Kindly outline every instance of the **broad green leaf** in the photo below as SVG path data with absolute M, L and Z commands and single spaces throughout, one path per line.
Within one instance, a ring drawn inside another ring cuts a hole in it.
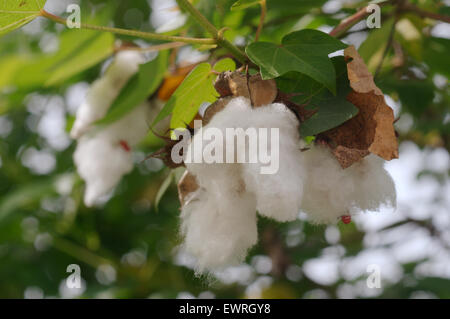
M 241 10 L 258 4 L 261 3 L 261 0 L 239 0 L 233 4 L 231 8 L 231 10 Z
M 16 73 L 25 65 L 27 64 L 27 60 L 25 57 L 18 55 L 8 55 L 1 58 L 0 61 L 0 68 L 1 72 L 0 83 L 0 92 L 2 87 L 6 87 L 11 85 Z
M 57 61 L 48 70 L 51 75 L 45 83 L 45 86 L 53 86 L 59 84 L 66 79 L 71 77 L 93 66 L 107 58 L 113 53 L 114 45 L 114 36 L 110 33 L 104 33 L 92 32 L 84 30 L 83 31 L 77 30 L 79 32 L 69 33 L 64 36 L 61 43 L 62 49 L 56 57 Z M 73 42 L 78 44 L 77 46 L 73 46 Z M 86 33 L 82 35 L 81 33 Z
M 109 124 L 119 119 L 143 102 L 157 90 L 163 79 L 168 63 L 168 51 L 161 51 L 155 59 L 147 63 L 140 66 L 138 73 L 132 77 L 121 91 L 119 95 L 113 103 L 104 119 L 98 122 L 98 124 Z
M 40 11 L 44 6 L 47 0 L 2 0 L 0 3 L 0 36 L 4 34 L 12 31 L 30 22 L 40 15 Z
M 319 83 L 304 75 L 296 72 L 291 72 L 282 77 L 277 80 L 278 85 L 281 90 L 287 93 L 293 93 L 300 94 L 292 98 L 293 102 L 306 105 L 307 109 L 318 111 L 314 115 L 303 123 L 300 128 L 300 132 L 302 136 L 312 136 L 336 127 L 350 119 L 358 113 L 358 109 L 353 104 L 346 100 L 346 97 L 350 91 L 350 88 L 347 77 L 346 66 L 343 56 L 332 58 L 338 81 L 337 92 L 336 96 L 332 95 L 323 84 Z
M 43 55 L 39 58 L 35 58 L 18 71 L 11 84 L 24 89 L 29 89 L 44 86 L 49 87 L 58 85 L 70 78 L 90 68 L 104 60 L 112 54 L 114 49 L 114 37 L 112 34 L 86 30 L 68 30 L 60 35 L 60 44 L 58 52 L 48 55 Z
M 154 125 L 171 114 L 172 114 L 170 127 L 175 129 L 179 128 L 183 128 L 192 121 L 202 103 L 211 103 L 217 100 L 218 94 L 215 89 L 213 83 L 217 76 L 213 71 L 222 72 L 235 69 L 235 64 L 231 59 L 227 58 L 217 62 L 213 69 L 209 63 L 200 63 L 195 69 L 190 72 L 172 96 L 158 115 L 153 124 Z
M 261 76 L 265 79 L 276 78 L 291 71 L 295 71 L 307 75 L 320 83 L 324 84 L 331 92 L 336 93 L 336 77 L 333 65 L 328 57 L 328 54 L 346 48 L 345 44 L 325 33 L 315 30 L 307 29 L 291 33 L 284 37 L 281 45 L 267 42 L 259 42 L 253 43 L 246 47 L 246 51 L 250 59 L 261 68 Z
M 223 72 L 227 71 L 234 70 L 236 69 L 236 65 L 234 61 L 230 58 L 226 58 L 219 60 L 214 66 L 214 70 L 217 72 Z

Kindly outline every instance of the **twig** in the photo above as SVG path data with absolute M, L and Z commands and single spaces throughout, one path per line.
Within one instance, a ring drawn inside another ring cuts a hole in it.
M 173 42 L 180 42 L 192 44 L 215 44 L 217 43 L 216 39 L 203 39 L 186 37 L 170 36 L 161 34 L 132 30 L 109 27 L 92 25 L 88 24 L 82 23 L 80 28 L 85 29 L 108 32 L 124 35 L 137 37 L 145 39 L 154 40 L 166 41 Z M 41 16 L 49 19 L 57 23 L 61 24 L 66 25 L 66 19 L 52 14 L 42 9 L 40 12 Z
M 188 12 L 194 20 L 203 27 L 206 31 L 212 35 L 215 40 L 215 44 L 217 44 L 228 50 L 239 61 L 244 64 L 248 62 L 248 59 L 245 53 L 237 47 L 231 43 L 223 37 L 223 29 L 219 30 L 213 25 L 187 0 L 177 0 L 178 5 L 184 10 Z
M 260 35 L 263 27 L 267 11 L 267 7 L 266 0 L 261 0 L 260 3 L 261 8 L 261 12 L 259 24 L 256 33 L 255 38 L 255 42 L 258 41 Z
M 343 36 L 346 32 L 348 30 L 356 24 L 367 17 L 367 16 L 371 13 L 367 10 L 369 6 L 366 6 L 361 9 L 354 14 L 343 20 L 339 23 L 339 25 L 334 28 L 329 34 L 334 37 L 339 38 Z M 395 3 L 397 1 L 395 0 L 390 0 L 376 4 L 380 6 L 383 6 L 389 4 Z
M 116 52 L 119 51 L 131 51 L 148 52 L 152 52 L 159 51 L 176 48 L 182 47 L 187 45 L 187 43 L 179 42 L 171 42 L 167 43 L 146 47 L 136 47 L 124 46 L 117 48 L 116 47 Z
M 424 10 L 411 3 L 406 3 L 402 6 L 402 10 L 408 12 L 412 12 L 422 17 L 426 17 L 435 20 L 444 21 L 442 22 L 450 23 L 450 16 L 447 16 L 427 11 Z

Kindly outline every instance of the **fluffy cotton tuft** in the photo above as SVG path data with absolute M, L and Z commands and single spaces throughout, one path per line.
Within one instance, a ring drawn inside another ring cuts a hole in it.
M 299 123 L 294 114 L 282 104 L 276 103 L 256 108 L 252 108 L 249 100 L 242 97 L 232 99 L 223 110 L 215 115 L 209 124 L 199 130 L 187 152 L 187 158 L 193 158 L 192 153 L 197 152 L 200 157 L 204 149 L 192 149 L 196 139 L 201 139 L 204 131 L 211 127 L 220 129 L 224 137 L 226 128 L 241 128 L 245 130 L 249 128 L 265 128 L 270 129 L 279 128 L 279 157 L 271 159 L 277 162 L 278 170 L 273 174 L 261 174 L 261 169 L 269 164 L 262 164 L 258 156 L 258 163 L 228 164 L 186 163 L 188 170 L 198 176 L 200 180 L 205 176 L 209 179 L 215 174 L 221 174 L 225 177 L 221 180 L 223 184 L 227 180 L 241 178 L 245 183 L 247 191 L 251 192 L 256 196 L 257 202 L 256 208 L 260 214 L 283 222 L 296 219 L 299 214 L 303 190 L 303 182 L 306 176 L 302 158 L 302 154 L 298 145 L 299 138 L 298 127 Z M 267 134 L 268 146 L 268 154 L 273 154 L 271 142 L 271 132 Z M 240 170 L 230 170 L 228 166 L 240 166 Z M 246 143 L 246 155 L 250 152 L 247 140 Z M 226 150 L 229 144 L 224 146 L 224 160 Z M 216 145 L 222 141 L 214 141 L 210 142 Z M 213 173 L 206 173 L 213 169 Z
M 369 155 L 359 162 L 344 170 L 328 149 L 322 146 L 314 146 L 309 150 L 304 152 L 304 158 L 308 173 L 302 204 L 302 209 L 314 223 L 335 223 L 341 216 L 350 215 L 366 211 L 377 211 L 383 206 L 396 206 L 396 195 L 394 183 L 388 172 L 383 168 L 384 160 L 374 155 Z
M 87 95 L 86 99 L 77 111 L 76 120 L 71 131 L 71 137 L 77 139 L 89 130 L 94 122 L 104 117 L 111 105 L 127 82 L 138 70 L 139 65 L 145 61 L 143 56 L 140 52 L 126 51 L 122 51 L 117 54 L 103 76 L 94 82 Z
M 203 189 L 198 190 L 183 208 L 181 216 L 182 223 L 181 232 L 184 237 L 184 246 L 186 251 L 197 258 L 197 272 L 203 272 L 209 270 L 219 269 L 225 266 L 241 263 L 245 258 L 249 249 L 257 243 L 257 226 L 255 206 L 255 200 L 252 195 L 244 192 L 240 194 L 234 190 L 217 187 L 214 191 Z
M 137 144 L 140 140 L 146 136 L 148 129 L 149 104 L 145 103 L 140 106 L 121 119 L 108 126 L 97 131 L 91 132 L 82 136 L 78 141 L 77 147 L 74 156 L 74 161 L 77 167 L 77 170 L 82 179 L 86 181 L 85 202 L 87 207 L 93 206 L 99 198 L 107 194 L 116 186 L 123 176 L 131 171 L 133 167 L 133 163 L 131 151 L 131 147 Z
M 306 175 L 303 161 L 303 157 L 298 144 L 299 138 L 299 123 L 295 115 L 282 104 L 275 103 L 270 105 L 254 109 L 252 125 L 259 128 L 279 128 L 279 148 L 278 171 L 274 174 L 261 174 L 261 167 L 267 165 L 259 163 L 248 163 L 243 165 L 243 175 L 248 191 L 252 192 L 256 195 L 257 201 L 257 210 L 262 215 L 282 222 L 295 220 L 299 215 L 303 193 L 303 185 Z M 268 138 L 269 149 L 273 149 Z
M 279 158 L 271 158 L 277 162 L 279 169 L 273 174 L 261 174 L 260 168 L 268 164 L 254 163 L 192 163 L 185 160 L 187 170 L 195 176 L 200 189 L 194 193 L 182 210 L 182 233 L 185 238 L 186 250 L 198 258 L 199 271 L 211 270 L 243 261 L 247 252 L 257 241 L 257 230 L 256 211 L 263 215 L 282 221 L 293 220 L 299 215 L 304 181 L 306 175 L 302 163 L 302 156 L 299 145 L 298 121 L 293 113 L 282 104 L 275 103 L 257 108 L 252 108 L 249 100 L 239 96 L 231 100 L 225 108 L 214 116 L 210 122 L 196 133 L 185 155 L 185 159 L 194 159 L 196 154 L 200 159 L 207 145 L 219 145 L 225 142 L 223 156 L 224 161 L 226 152 L 231 146 L 231 141 L 214 140 L 210 141 L 202 136 L 210 128 L 218 128 L 225 138 L 227 128 L 241 128 L 245 130 L 249 128 L 279 128 Z M 241 146 L 245 149 L 248 160 L 250 150 L 248 140 Z M 203 148 L 195 148 L 197 139 L 203 139 Z M 272 154 L 272 147 L 268 133 L 268 154 Z M 234 144 L 236 154 L 237 144 Z

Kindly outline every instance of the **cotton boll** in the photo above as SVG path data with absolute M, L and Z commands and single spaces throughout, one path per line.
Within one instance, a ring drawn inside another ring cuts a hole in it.
M 299 123 L 294 114 L 283 105 L 284 104 L 273 104 L 254 109 L 250 122 L 250 126 L 254 127 L 271 129 L 275 128 L 279 129 L 279 147 L 278 158 L 275 157 L 273 152 L 275 145 L 271 145 L 270 135 L 268 135 L 268 154 L 272 154 L 272 161 L 277 161 L 278 170 L 274 170 L 272 174 L 261 174 L 261 168 L 269 164 L 261 164 L 261 157 L 257 163 L 248 163 L 243 165 L 243 178 L 247 186 L 247 190 L 254 193 L 257 199 L 257 209 L 260 214 L 283 222 L 294 220 L 298 217 L 303 193 L 303 183 L 306 177 L 303 161 L 303 157 L 298 144 L 299 138 L 298 127 Z
M 130 172 L 133 167 L 131 153 L 127 151 L 118 145 L 113 144 L 101 137 L 95 137 L 83 136 L 79 141 L 74 156 L 74 161 L 77 167 L 77 170 L 82 179 L 86 181 L 86 189 L 84 199 L 86 206 L 93 206 L 98 198 L 105 195 L 113 189 L 124 175 Z
M 355 206 L 362 211 L 377 211 L 382 205 L 396 208 L 396 191 L 394 182 L 391 176 L 384 168 L 384 160 L 374 155 L 368 155 L 359 166 L 361 179 L 362 179 L 359 197 L 355 198 Z
M 302 204 L 302 210 L 307 213 L 311 221 L 315 223 L 334 223 L 342 216 L 367 211 L 375 211 L 380 209 L 382 205 L 395 205 L 395 187 L 393 181 L 383 166 L 384 161 L 374 155 L 370 155 L 346 169 L 343 170 L 328 148 L 320 146 L 314 146 L 309 150 L 303 153 L 308 176 L 306 180 Z
M 214 270 L 242 262 L 245 258 L 249 249 L 257 243 L 257 226 L 255 206 L 255 200 L 252 195 L 244 192 L 240 193 L 221 188 L 212 191 L 203 189 L 198 190 L 190 201 L 183 207 L 181 217 L 182 222 L 181 231 L 184 238 L 184 246 L 186 251 L 197 258 L 197 271 L 201 272 Z
M 86 183 L 85 199 L 85 203 L 88 207 L 94 205 L 97 199 L 105 195 L 113 189 L 120 181 L 122 176 L 130 172 L 133 167 L 133 163 L 130 148 L 140 142 L 146 135 L 148 131 L 148 121 L 153 114 L 149 110 L 149 104 L 146 102 L 141 105 L 119 120 L 99 130 L 95 130 L 84 135 L 78 140 L 77 148 L 74 154 L 74 160 L 79 174 Z
M 244 98 L 235 98 L 220 112 L 213 117 L 209 124 L 201 128 L 197 131 L 188 147 L 184 160 L 187 169 L 196 176 L 199 184 L 204 187 L 211 188 L 215 184 L 219 184 L 223 187 L 236 189 L 243 186 L 240 180 L 241 166 L 235 160 L 231 163 L 226 163 L 226 151 L 232 146 L 231 141 L 225 140 L 227 128 L 243 127 L 246 121 L 242 121 L 242 118 L 249 118 L 244 112 L 251 112 L 251 108 L 249 100 Z M 210 162 L 204 157 L 205 151 L 208 147 L 223 150 L 222 157 L 218 158 L 218 162 Z M 222 134 L 222 137 L 207 139 L 206 132 L 211 132 L 211 128 Z M 234 144 L 234 154 L 238 153 Z
M 110 66 L 102 77 L 94 82 L 86 98 L 85 102 L 81 105 L 77 111 L 76 119 L 71 132 L 71 137 L 76 139 L 88 131 L 94 122 L 104 117 L 111 105 L 127 82 L 138 70 L 139 64 L 144 63 L 144 58 L 142 54 L 138 52 L 128 51 L 124 51 L 118 53 Z

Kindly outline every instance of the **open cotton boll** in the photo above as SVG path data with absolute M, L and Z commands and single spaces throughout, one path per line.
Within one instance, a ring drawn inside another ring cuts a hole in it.
M 146 102 L 136 108 L 124 117 L 113 123 L 96 131 L 90 132 L 82 136 L 78 141 L 77 148 L 74 154 L 74 160 L 79 174 L 86 183 L 85 199 L 85 203 L 88 207 L 94 205 L 97 199 L 109 193 L 120 181 L 122 176 L 130 172 L 133 167 L 133 163 L 130 148 L 140 142 L 146 135 L 148 131 L 148 122 L 152 113 L 149 109 L 149 104 Z
M 395 187 L 391 177 L 383 167 L 384 161 L 374 155 L 370 155 L 346 169 L 343 170 L 328 148 L 321 146 L 314 146 L 309 150 L 303 153 L 308 174 L 302 203 L 302 209 L 314 223 L 336 223 L 340 217 L 366 211 L 377 211 L 384 205 L 395 206 Z
M 249 101 L 244 98 L 235 98 L 221 111 L 215 115 L 209 123 L 197 131 L 188 147 L 186 154 L 184 156 L 184 162 L 188 170 L 195 175 L 200 186 L 204 187 L 208 187 L 212 184 L 219 184 L 228 188 L 233 187 L 238 188 L 242 186 L 240 181 L 241 177 L 241 165 L 237 164 L 234 157 L 232 163 L 226 163 L 226 155 L 227 149 L 233 148 L 235 156 L 237 152 L 236 145 L 232 145 L 232 141 L 225 139 L 226 135 L 226 128 L 242 127 L 246 121 L 242 121 L 242 117 L 249 117 L 243 113 L 252 111 Z M 222 156 L 218 156 L 218 161 L 212 161 L 215 159 L 203 156 L 209 154 L 208 149 L 222 150 Z M 223 138 L 216 138 L 208 135 L 212 129 L 221 133 Z
M 240 193 L 223 188 L 217 188 L 212 191 L 201 188 L 194 194 L 192 199 L 183 207 L 181 217 L 182 222 L 181 231 L 184 238 L 184 249 L 197 258 L 197 272 L 211 271 L 243 262 L 249 249 L 257 243 L 257 225 L 254 196 L 244 192 Z
M 193 159 L 193 153 L 201 158 L 208 144 L 222 147 L 223 151 L 222 158 L 224 162 L 226 151 L 234 147 L 234 160 L 236 164 L 185 163 L 189 171 L 197 176 L 200 186 L 204 185 L 202 179 L 217 181 L 223 184 L 231 180 L 243 180 L 245 189 L 256 196 L 257 204 L 255 208 L 262 215 L 281 221 L 295 220 L 299 214 L 305 176 L 300 148 L 298 144 L 299 138 L 298 128 L 299 123 L 296 117 L 285 105 L 276 103 L 256 108 L 252 108 L 249 100 L 243 97 L 239 97 L 231 100 L 222 111 L 216 113 L 209 123 L 196 133 L 186 155 L 188 159 Z M 204 133 L 213 128 L 218 129 L 225 138 L 227 128 L 241 128 L 236 133 L 244 142 L 240 146 L 237 142 L 238 138 L 227 139 L 225 143 L 221 140 L 205 141 Z M 198 139 L 203 139 L 203 148 L 195 147 Z M 244 162 L 237 163 L 239 151 Z M 263 139 L 267 144 L 267 149 L 259 144 Z M 253 147 L 250 147 L 251 136 L 255 137 Z M 257 163 L 248 163 L 252 157 Z M 220 173 L 223 178 L 218 178 Z
M 93 206 L 98 199 L 105 195 L 113 189 L 124 175 L 130 172 L 133 167 L 131 153 L 127 151 L 118 145 L 113 144 L 102 136 L 95 137 L 83 136 L 79 141 L 74 156 L 74 161 L 77 167 L 77 170 L 82 179 L 86 182 L 86 189 L 84 199 L 86 206 Z
M 300 137 L 298 132 L 299 122 L 293 113 L 282 104 L 276 103 L 254 109 L 250 122 L 250 126 L 260 128 L 274 129 L 279 129 L 279 140 L 274 142 L 278 145 L 271 145 L 270 131 L 267 135 L 268 145 L 268 154 L 271 154 L 271 158 L 272 164 L 268 174 L 261 174 L 261 167 L 267 167 L 268 163 L 262 163 L 260 156 L 257 163 L 248 163 L 243 165 L 243 177 L 248 191 L 252 192 L 256 195 L 257 203 L 257 209 L 260 214 L 282 222 L 295 220 L 298 216 L 300 210 L 303 192 L 303 184 L 306 177 L 306 173 L 304 168 L 302 152 L 300 151 L 299 142 Z M 275 152 L 275 148 L 278 148 L 278 152 Z M 260 134 L 259 138 L 263 138 Z
M 86 99 L 77 111 L 76 118 L 71 133 L 71 137 L 76 139 L 88 131 L 93 123 L 104 117 L 111 105 L 127 82 L 138 70 L 139 65 L 145 61 L 143 56 L 140 52 L 126 51 L 118 53 L 115 57 L 113 62 L 108 68 L 103 76 L 94 82 L 87 95 Z

